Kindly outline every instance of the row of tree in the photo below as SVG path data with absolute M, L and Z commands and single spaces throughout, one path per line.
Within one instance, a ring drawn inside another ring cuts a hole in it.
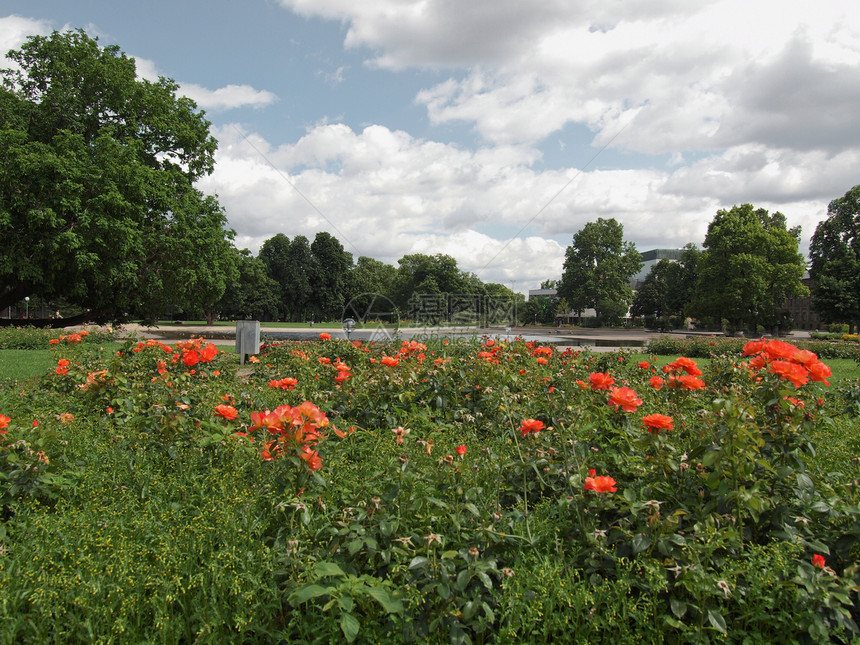
M 356 262 L 335 237 L 326 232 L 319 232 L 311 242 L 302 234 L 291 239 L 280 233 L 264 241 L 256 258 L 247 251 L 236 252 L 238 271 L 229 282 L 223 298 L 211 306 L 210 315 L 229 319 L 249 317 L 261 320 L 309 321 L 316 320 L 335 320 L 345 316 L 364 318 L 368 316 L 396 313 L 397 317 L 408 317 L 419 306 L 415 298 L 470 295 L 508 298 L 522 301 L 522 296 L 497 283 L 483 283 L 476 275 L 459 270 L 455 259 L 448 255 L 409 254 L 399 259 L 397 267 L 366 256 L 360 256 Z M 443 299 L 444 310 L 435 312 L 448 320 L 455 312 L 447 297 Z
M 801 232 L 800 227 L 787 228 L 785 215 L 745 204 L 718 211 L 708 228 L 702 250 L 688 243 L 677 260 L 662 259 L 654 265 L 634 293 L 632 281 L 643 265 L 634 244 L 623 240 L 623 226 L 613 219 L 590 222 L 574 235 L 572 245 L 567 249 L 563 275 L 557 286 L 556 311 L 580 314 L 587 308 L 594 308 L 600 321 L 614 324 L 629 311 L 632 316 L 648 319 L 659 325 L 668 325 L 672 318 L 692 317 L 719 327 L 725 321 L 730 329 L 780 328 L 792 325 L 785 307 L 787 299 L 810 295 L 802 280 L 808 265 L 798 249 Z M 818 225 L 811 241 L 809 270 L 813 288 L 813 305 L 825 323 L 843 323 L 860 328 L 860 185 L 829 204 L 827 218 Z M 544 304 L 544 319 L 549 308 Z

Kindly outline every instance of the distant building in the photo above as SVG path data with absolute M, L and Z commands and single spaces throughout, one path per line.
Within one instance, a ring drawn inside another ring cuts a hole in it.
M 802 282 L 810 291 L 810 295 L 797 298 L 788 298 L 783 307 L 792 317 L 795 328 L 801 330 L 814 330 L 821 329 L 822 325 L 819 314 L 814 309 L 814 301 L 811 294 L 813 283 L 807 271 L 802 278 Z
M 638 289 L 642 284 L 654 265 L 663 259 L 667 259 L 679 262 L 685 249 L 652 249 L 654 250 L 645 251 L 640 254 L 643 262 L 642 268 L 636 275 L 632 277 L 630 283 L 634 290 Z

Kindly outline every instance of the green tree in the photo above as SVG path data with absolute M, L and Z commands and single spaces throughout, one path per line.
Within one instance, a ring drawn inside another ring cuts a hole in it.
M 403 310 L 407 310 L 413 295 L 427 296 L 465 293 L 465 283 L 462 272 L 458 269 L 456 260 L 451 256 L 443 254 L 437 254 L 432 256 L 424 254 L 409 254 L 398 260 L 398 267 L 393 292 L 395 304 Z
M 367 256 L 360 256 L 347 274 L 345 282 L 346 316 L 363 320 L 368 317 L 392 313 L 394 309 L 392 292 L 397 269 L 393 266 Z
M 351 253 L 347 252 L 339 241 L 333 236 L 327 232 L 317 232 L 311 247 L 311 251 L 314 258 L 312 283 L 314 287 L 314 300 L 316 311 L 322 320 L 332 320 L 340 318 L 344 310 L 346 291 L 346 276 L 353 262 Z
M 679 260 L 662 259 L 653 266 L 636 292 L 630 311 L 631 315 L 660 320 L 659 325 L 667 329 L 671 324 L 670 317 L 680 317 L 684 315 L 686 307 L 695 297 L 696 284 L 698 277 L 698 260 L 701 253 L 694 244 L 687 244 Z
M 229 280 L 222 297 L 215 309 L 222 318 L 237 320 L 251 319 L 268 321 L 276 319 L 280 316 L 281 299 L 279 295 L 280 285 L 268 275 L 267 268 L 261 259 L 253 257 L 248 249 L 238 250 L 234 249 L 234 264 L 237 269 L 233 277 Z
M 726 319 L 733 329 L 741 329 L 746 324 L 754 334 L 758 325 L 776 326 L 780 320 L 780 311 L 787 298 L 805 295 L 808 291 L 801 282 L 805 267 L 804 259 L 798 251 L 800 228 L 787 229 L 785 216 L 778 212 L 771 215 L 764 209 L 756 209 L 748 203 L 727 210 L 720 210 L 709 225 L 704 244 L 705 249 L 699 260 L 699 276 L 696 300 L 692 310 L 699 316 L 710 316 L 717 320 Z
M 265 241 L 261 246 L 257 257 L 263 263 L 267 276 L 277 284 L 278 317 L 286 318 L 286 308 L 285 304 L 290 282 L 292 278 L 292 272 L 290 264 L 290 250 L 291 244 L 289 238 L 281 232 Z
M 563 297 L 579 315 L 587 308 L 595 308 L 599 318 L 607 322 L 614 322 L 626 313 L 633 298 L 633 292 L 630 281 L 642 266 L 641 257 L 634 244 L 623 240 L 623 226 L 614 219 L 599 218 L 596 222 L 590 222 L 574 235 L 572 245 L 567 248 L 563 276 L 557 288 L 559 297 Z
M 284 297 L 283 303 L 287 318 L 291 321 L 304 321 L 310 319 L 314 312 L 313 307 L 314 293 L 313 278 L 316 273 L 315 260 L 308 240 L 303 234 L 294 237 L 290 245 L 287 261 L 291 271 L 291 278 L 287 284 L 282 286 Z
M 860 184 L 849 190 L 844 196 L 829 202 L 827 218 L 818 224 L 810 245 L 810 275 L 813 283 L 814 307 L 824 322 L 845 323 L 849 324 L 849 331 L 853 333 L 855 326 L 860 330 Z
M 0 92 L 0 308 L 34 295 L 47 299 L 60 298 L 90 311 L 81 318 L 116 318 L 129 311 L 153 317 L 174 308 L 205 307 L 219 300 L 232 265 L 228 262 L 231 233 L 225 229 L 226 219 L 217 202 L 194 188 L 193 182 L 212 171 L 216 142 L 209 132 L 209 123 L 191 100 L 176 95 L 177 84 L 163 77 L 154 83 L 136 78 L 135 63 L 115 46 L 102 48 L 82 31 L 31 37 L 21 48 L 8 54 L 18 67 L 3 70 Z

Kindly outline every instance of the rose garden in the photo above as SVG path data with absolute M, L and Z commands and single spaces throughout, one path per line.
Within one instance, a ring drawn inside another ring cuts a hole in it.
M 851 642 L 857 639 L 860 521 L 857 456 L 858 381 L 837 378 L 815 352 L 776 339 L 712 347 L 711 358 L 580 352 L 493 338 L 378 344 L 333 339 L 265 344 L 248 365 L 201 339 L 167 345 L 155 340 L 120 343 L 95 327 L 89 333 L 40 335 L 53 366 L 37 377 L 10 381 L 0 392 L 0 589 L 0 630 L 4 642 L 472 642 Z

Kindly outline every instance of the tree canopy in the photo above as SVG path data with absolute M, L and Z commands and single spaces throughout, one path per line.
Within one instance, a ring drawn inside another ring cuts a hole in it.
M 745 323 L 754 329 L 757 325 L 774 326 L 780 323 L 780 311 L 787 298 L 805 295 L 808 291 L 801 281 L 805 268 L 804 258 L 798 251 L 800 228 L 787 229 L 785 216 L 778 212 L 769 215 L 766 209 L 756 209 L 749 203 L 726 210 L 719 210 L 709 226 L 699 264 L 699 277 L 694 311 L 700 316 L 710 316 L 717 320 L 726 319 L 734 329 L 741 329 Z
M 115 46 L 101 47 L 81 30 L 30 37 L 22 47 L 7 54 L 18 67 L 3 70 L 0 91 L 0 309 L 26 297 L 59 298 L 90 311 L 93 318 L 112 318 L 131 312 L 154 317 L 171 308 L 206 307 L 217 302 L 234 272 L 231 231 L 225 229 L 226 217 L 214 197 L 202 195 L 193 182 L 212 171 L 216 142 L 209 132 L 209 123 L 190 99 L 177 96 L 177 84 L 162 77 L 155 83 L 137 78 L 135 63 Z
M 860 184 L 849 190 L 844 196 L 829 202 L 827 218 L 818 224 L 810 245 L 810 276 L 813 280 L 814 306 L 824 322 L 848 323 L 852 330 L 855 324 L 860 328 Z
M 614 219 L 599 218 L 596 222 L 589 222 L 573 236 L 572 245 L 567 248 L 562 278 L 557 290 L 558 296 L 564 298 L 574 311 L 580 313 L 587 308 L 595 308 L 599 318 L 607 320 L 620 319 L 626 312 L 634 297 L 630 281 L 642 266 L 641 257 L 634 244 L 623 240 L 623 226 Z

